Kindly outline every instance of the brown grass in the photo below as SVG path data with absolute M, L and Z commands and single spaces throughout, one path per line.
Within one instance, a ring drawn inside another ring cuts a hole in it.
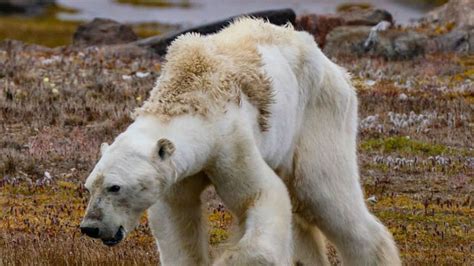
M 120 245 L 110 248 L 80 235 L 78 227 L 87 199 L 82 183 L 97 159 L 99 143 L 111 140 L 130 123 L 129 113 L 145 99 L 159 73 L 160 63 L 158 58 L 147 56 L 123 56 L 118 58 L 101 49 L 46 49 L 14 43 L 0 43 L 0 197 L 0 265 L 118 264 L 123 265 L 154 264 L 158 263 L 158 255 L 145 218 L 137 230 Z M 369 207 L 392 230 L 406 265 L 472 265 L 472 254 L 474 239 L 472 229 L 473 206 L 472 199 L 474 160 L 472 107 L 474 95 L 471 76 L 466 75 L 472 58 L 437 55 L 410 61 L 388 62 L 384 60 L 364 58 L 359 59 L 339 58 L 339 63 L 348 67 L 354 75 L 360 99 L 360 159 L 362 180 L 367 197 L 375 196 L 378 200 Z M 210 232 L 209 241 L 213 246 L 227 239 L 232 218 L 211 191 L 206 197 L 209 211 Z M 149 76 L 142 78 L 136 76 L 136 72 L 150 72 Z M 331 249 L 331 260 L 336 264 L 335 251 Z M 367 117 L 377 116 L 373 121 Z

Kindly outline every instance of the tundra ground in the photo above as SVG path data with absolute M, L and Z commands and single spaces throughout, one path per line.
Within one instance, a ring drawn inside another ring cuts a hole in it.
M 87 196 L 82 184 L 98 158 L 98 147 L 101 142 L 109 142 L 130 123 L 129 113 L 145 99 L 160 71 L 160 58 L 116 56 L 94 48 L 82 50 L 66 49 L 47 49 L 3 42 L 0 46 L 0 237 L 0 265 L 114 264 L 123 265 L 158 263 L 158 254 L 145 217 L 136 231 L 118 246 L 110 248 L 80 234 L 78 226 L 85 209 Z M 400 249 L 403 261 L 408 265 L 471 265 L 474 261 L 473 205 L 474 143 L 473 137 L 474 81 L 474 57 L 460 57 L 453 55 L 431 55 L 408 61 L 390 61 L 372 58 L 336 58 L 338 63 L 348 68 L 353 75 L 360 101 L 360 122 L 359 151 L 362 182 L 370 208 L 391 230 Z M 227 239 L 233 219 L 210 189 L 203 196 L 210 226 L 209 242 L 215 247 Z M 329 251 L 333 264 L 339 263 L 334 249 L 330 247 Z

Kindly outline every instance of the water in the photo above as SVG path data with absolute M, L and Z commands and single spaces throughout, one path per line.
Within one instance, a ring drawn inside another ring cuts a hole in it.
M 241 0 L 237 1 L 233 0 L 191 0 L 192 7 L 187 8 L 179 7 L 168 7 L 164 8 L 152 7 L 144 7 L 119 4 L 111 0 L 57 0 L 59 4 L 79 10 L 81 12 L 74 14 L 60 13 L 59 18 L 66 20 L 90 20 L 97 17 L 109 18 L 124 23 L 153 22 L 168 24 L 176 24 L 186 26 L 191 26 L 213 21 L 244 13 L 269 9 L 288 8 L 294 9 L 297 14 L 310 13 L 324 14 L 325 13 L 334 13 L 337 6 L 342 3 L 355 2 L 371 3 L 374 7 L 385 9 L 392 13 L 397 23 L 405 24 L 414 19 L 420 18 L 424 12 L 418 9 L 404 5 L 398 2 L 389 0 L 368 0 L 358 1 L 336 0 Z

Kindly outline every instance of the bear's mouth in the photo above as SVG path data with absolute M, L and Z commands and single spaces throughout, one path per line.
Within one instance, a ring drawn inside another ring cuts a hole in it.
M 124 229 L 121 225 L 113 238 L 106 239 L 102 239 L 103 244 L 107 245 L 108 246 L 113 246 L 117 244 L 123 239 L 124 235 Z

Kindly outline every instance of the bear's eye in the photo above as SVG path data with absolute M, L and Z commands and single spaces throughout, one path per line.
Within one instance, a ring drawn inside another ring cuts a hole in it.
M 114 185 L 108 188 L 109 193 L 110 192 L 118 192 L 120 190 L 120 186 L 116 185 Z

